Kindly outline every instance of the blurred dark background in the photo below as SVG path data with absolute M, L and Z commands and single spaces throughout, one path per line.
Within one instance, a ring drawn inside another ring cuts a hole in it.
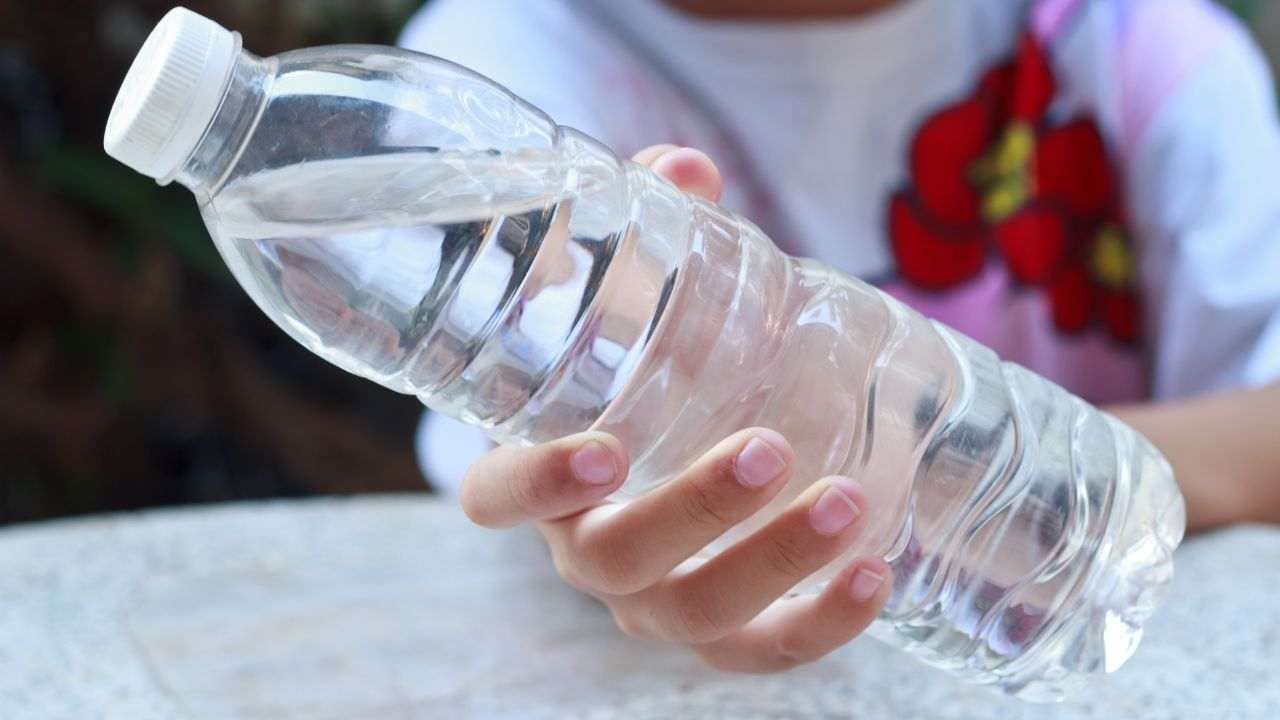
M 272 325 L 235 283 L 208 239 L 190 193 L 176 184 L 163 188 L 108 158 L 101 149 L 102 130 L 116 90 L 135 52 L 173 0 L 0 0 L 0 523 L 155 505 L 322 493 L 426 489 L 415 463 L 411 439 L 421 406 L 416 399 L 392 393 L 338 370 L 306 351 Z M 247 49 L 266 55 L 297 47 L 338 42 L 393 43 L 399 28 L 420 3 L 413 0 L 301 0 L 282 2 L 187 2 L 186 5 L 242 33 Z
M 426 489 L 413 460 L 412 435 L 421 407 L 417 401 L 347 375 L 301 348 L 267 320 L 232 279 L 208 239 L 189 193 L 176 185 L 164 188 L 109 159 L 101 150 L 101 135 L 114 94 L 134 53 L 173 0 L 0 0 L 0 523 L 158 505 L 328 493 Z M 341 42 L 391 43 L 419 0 L 232 0 L 221 2 L 189 0 L 186 5 L 243 34 L 246 47 L 263 56 L 302 46 Z M 1280 40 L 1280 1 L 1222 0 L 1258 29 L 1274 56 Z

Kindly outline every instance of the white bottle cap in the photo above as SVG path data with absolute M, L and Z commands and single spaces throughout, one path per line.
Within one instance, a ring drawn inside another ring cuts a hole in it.
M 142 173 L 165 183 L 177 172 L 195 149 L 216 113 L 239 51 L 239 36 L 208 19 L 182 7 L 177 7 L 167 13 L 154 29 L 132 63 L 112 107 L 104 137 L 104 148 L 109 155 Z

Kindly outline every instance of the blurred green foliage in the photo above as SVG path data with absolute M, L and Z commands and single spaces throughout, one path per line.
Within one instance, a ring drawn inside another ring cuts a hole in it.
M 40 180 L 60 196 L 101 213 L 112 221 L 117 229 L 115 248 L 123 270 L 135 272 L 139 245 L 147 239 L 159 238 L 166 242 L 186 265 L 217 280 L 230 282 L 231 276 L 214 247 L 189 195 L 160 191 L 154 181 L 131 170 L 98 150 L 72 144 L 56 144 L 39 153 L 32 164 Z
M 1257 18 L 1264 5 L 1263 0 L 1219 0 L 1225 5 L 1247 22 L 1251 22 Z

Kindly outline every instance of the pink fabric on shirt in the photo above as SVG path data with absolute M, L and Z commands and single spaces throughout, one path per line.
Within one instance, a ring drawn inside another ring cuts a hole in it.
M 1046 44 L 1058 35 L 1066 25 L 1068 20 L 1080 4 L 1080 0 L 1042 0 L 1034 5 L 1031 11 L 1030 21 L 1031 27 L 1037 38 Z
M 939 292 L 919 290 L 897 280 L 881 285 L 882 290 L 923 314 L 949 326 L 988 346 L 1004 359 L 1030 368 L 1096 404 L 1128 402 L 1143 399 L 1147 393 L 1140 354 L 1107 338 L 1104 333 L 1092 328 L 1079 334 L 1064 334 L 1053 327 L 1047 294 L 1037 291 L 1021 291 L 1014 286 L 1004 265 L 990 262 L 979 277 L 955 289 Z
M 1115 46 L 1104 50 L 1113 52 L 1119 76 L 1118 93 L 1121 113 L 1122 151 L 1128 154 L 1138 143 L 1154 115 L 1187 75 L 1195 70 L 1215 48 L 1233 32 L 1233 27 L 1224 10 L 1204 0 L 1117 0 L 1104 8 L 1113 11 Z M 1070 21 L 1076 13 L 1091 10 L 1083 0 L 1039 0 L 1030 10 L 1030 26 L 1037 37 L 1048 46 L 1070 26 Z
M 1120 76 L 1123 147 L 1130 152 L 1138 143 L 1154 115 L 1186 77 L 1198 67 L 1222 41 L 1227 40 L 1234 29 L 1224 12 L 1201 0 L 1129 0 L 1117 31 L 1117 54 Z

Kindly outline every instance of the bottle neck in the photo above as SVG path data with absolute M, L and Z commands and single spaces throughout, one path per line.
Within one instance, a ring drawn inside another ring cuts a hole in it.
M 275 60 L 258 57 L 246 51 L 241 51 L 232 70 L 224 95 L 208 128 L 193 152 L 176 173 L 161 184 L 174 179 L 188 188 L 203 202 L 215 193 L 240 156 L 242 150 L 256 126 L 266 101 L 269 85 L 274 74 Z

